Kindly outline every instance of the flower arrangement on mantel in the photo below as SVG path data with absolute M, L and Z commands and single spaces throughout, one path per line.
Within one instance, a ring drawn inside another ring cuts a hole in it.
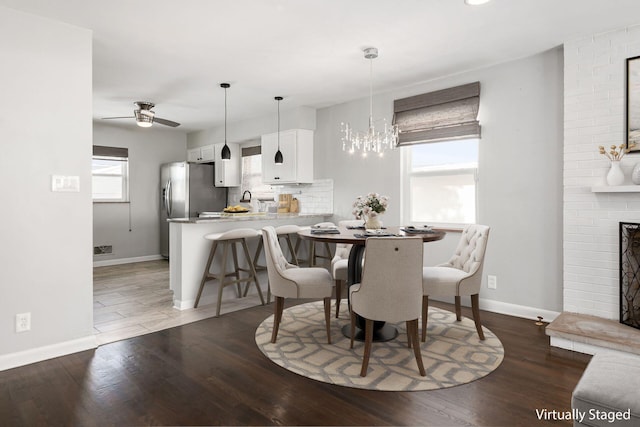
M 599 154 L 603 155 L 612 161 L 618 161 L 622 159 L 630 150 L 630 149 L 635 147 L 635 143 L 631 143 L 627 149 L 624 144 L 620 144 L 620 146 L 612 145 L 610 147 L 610 151 L 607 152 L 604 146 L 599 146 Z
M 352 212 L 356 219 L 365 219 L 365 228 L 381 228 L 377 216 L 385 212 L 388 206 L 388 196 L 382 196 L 377 193 L 369 193 L 366 197 L 358 196 L 353 205 L 353 210 Z

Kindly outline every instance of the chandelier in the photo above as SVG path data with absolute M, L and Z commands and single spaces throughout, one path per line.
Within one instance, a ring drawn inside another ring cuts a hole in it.
M 389 125 L 384 118 L 381 129 L 377 130 L 375 128 L 373 116 L 373 59 L 378 58 L 378 52 L 377 48 L 372 47 L 363 49 L 365 59 L 370 59 L 370 104 L 369 125 L 367 131 L 363 132 L 353 130 L 352 126 L 348 123 L 341 123 L 342 143 L 343 150 L 350 153 L 361 152 L 364 158 L 370 152 L 377 154 L 382 157 L 385 150 L 395 148 L 398 140 L 399 129 L 397 125 Z

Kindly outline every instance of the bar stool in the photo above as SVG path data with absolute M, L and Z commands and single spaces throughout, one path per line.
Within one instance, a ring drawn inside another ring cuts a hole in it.
M 199 302 L 205 283 L 209 280 L 219 280 L 218 298 L 216 312 L 217 318 L 220 314 L 222 295 L 224 287 L 236 284 L 237 286 L 238 297 L 242 297 L 241 282 L 247 282 L 245 289 L 244 295 L 246 295 L 249 285 L 253 281 L 258 292 L 262 305 L 265 304 L 264 298 L 257 277 L 253 262 L 250 256 L 246 242 L 246 238 L 252 238 L 259 237 L 260 233 L 256 230 L 247 228 L 240 228 L 221 233 L 211 233 L 204 236 L 205 239 L 212 241 L 212 245 L 195 303 L 194 308 L 198 307 Z M 220 244 L 224 246 L 222 258 L 221 273 L 215 274 L 210 272 L 211 265 L 217 249 Z M 249 265 L 248 269 L 239 267 L 236 244 L 241 244 L 246 260 Z M 226 272 L 228 255 L 230 247 L 232 253 L 234 265 L 234 270 L 230 272 Z M 240 274 L 241 271 L 250 274 L 246 277 L 241 279 Z M 225 280 L 230 276 L 235 276 L 235 280 Z
M 325 242 L 323 243 L 324 247 L 324 254 L 318 254 L 315 244 L 320 242 L 309 241 L 309 254 L 308 265 L 311 267 L 317 266 L 316 261 L 318 258 L 328 260 L 330 263 L 333 258 L 333 255 L 329 243 Z M 312 227 L 335 227 L 335 224 L 331 222 L 322 222 L 314 225 Z M 299 239 L 296 244 L 295 251 L 297 254 L 301 241 Z M 307 229 L 312 228 L 310 227 L 305 227 L 301 229 Z

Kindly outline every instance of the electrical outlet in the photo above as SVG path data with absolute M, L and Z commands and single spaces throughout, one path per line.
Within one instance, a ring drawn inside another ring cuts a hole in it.
M 488 280 L 487 285 L 489 289 L 497 289 L 497 276 L 493 275 L 488 275 Z
M 16 333 L 25 332 L 30 330 L 31 328 L 31 313 L 29 312 L 27 313 L 16 314 Z

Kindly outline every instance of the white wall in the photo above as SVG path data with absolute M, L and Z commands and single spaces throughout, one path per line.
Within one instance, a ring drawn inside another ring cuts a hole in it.
M 154 126 L 149 128 L 114 126 L 95 122 L 93 145 L 124 147 L 129 148 L 130 203 L 94 203 L 93 208 L 93 246 L 113 245 L 113 253 L 109 255 L 97 255 L 93 257 L 94 261 L 102 262 L 114 260 L 160 256 L 159 230 L 160 224 L 159 208 L 160 204 L 160 165 L 171 161 L 184 161 L 186 157 L 186 133 Z
M 481 297 L 486 306 L 496 311 L 536 313 L 556 313 L 562 309 L 562 85 L 562 49 L 558 48 L 534 56 L 417 85 L 376 95 L 374 99 L 374 118 L 391 119 L 394 99 L 477 81 L 481 82 L 480 120 L 483 135 L 480 144 L 478 222 L 492 226 L 484 272 L 485 277 Z M 334 178 L 334 209 L 338 219 L 350 217 L 351 205 L 357 195 L 374 191 L 390 196 L 390 207 L 382 218 L 385 223 L 401 224 L 400 198 L 401 150 L 389 151 L 384 158 L 350 156 L 342 151 L 340 140 L 340 123 L 347 120 L 356 128 L 367 128 L 368 98 L 351 102 L 319 110 L 314 151 L 316 178 Z M 450 233 L 444 241 L 426 245 L 427 259 L 433 263 L 448 259 L 459 237 L 459 233 Z M 497 275 L 498 290 L 486 290 L 486 274 Z
M 0 180 L 3 184 L 3 202 L 0 217 L 0 345 L 0 370 L 59 354 L 93 347 L 91 240 L 92 206 L 91 199 L 92 81 L 91 32 L 78 28 L 0 7 L 0 51 L 3 57 L 0 72 L 0 142 L 2 149 L 0 160 Z M 51 191 L 51 175 L 79 176 L 80 192 L 64 193 Z M 15 334 L 15 314 L 31 312 L 32 331 Z
M 566 42 L 565 49 L 564 195 L 564 310 L 612 319 L 619 318 L 619 284 L 618 225 L 619 221 L 640 222 L 640 193 L 591 193 L 591 186 L 603 184 L 610 163 L 598 151 L 598 146 L 621 145 L 625 139 L 625 59 L 640 55 L 640 25 Z M 629 172 L 640 159 L 640 154 L 627 155 L 621 162 L 626 172 L 627 184 L 631 184 Z

